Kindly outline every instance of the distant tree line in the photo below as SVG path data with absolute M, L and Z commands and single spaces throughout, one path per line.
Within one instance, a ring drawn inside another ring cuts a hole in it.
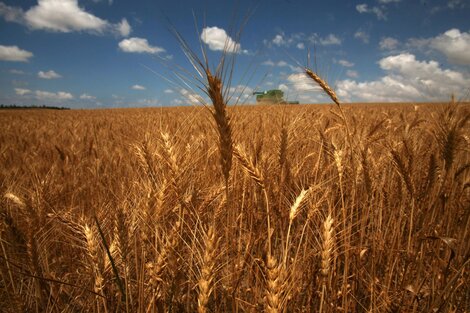
M 64 107 L 49 106 L 43 105 L 42 106 L 38 105 L 20 105 L 12 104 L 10 105 L 0 104 L 0 109 L 42 109 L 61 110 L 70 110 L 70 108 Z

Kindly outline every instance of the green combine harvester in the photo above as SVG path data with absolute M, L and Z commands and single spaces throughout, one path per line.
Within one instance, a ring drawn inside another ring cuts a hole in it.
M 297 101 L 285 101 L 283 98 L 285 93 L 281 90 L 275 89 L 273 90 L 261 91 L 257 91 L 253 92 L 253 95 L 256 95 L 256 99 L 258 104 L 299 104 L 299 102 Z

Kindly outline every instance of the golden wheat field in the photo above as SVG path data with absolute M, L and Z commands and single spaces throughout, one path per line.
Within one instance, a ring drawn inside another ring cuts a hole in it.
M 347 105 L 341 107 L 328 105 L 272 106 L 239 106 L 226 108 L 221 117 L 203 107 L 139 109 L 52 111 L 44 110 L 0 111 L 0 189 L 1 195 L 0 312 L 411 312 L 469 312 L 470 302 L 470 133 L 469 128 L 470 106 L 462 104 L 443 104 Z

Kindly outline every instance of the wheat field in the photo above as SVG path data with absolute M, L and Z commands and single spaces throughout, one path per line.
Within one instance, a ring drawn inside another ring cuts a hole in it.
M 222 123 L 204 107 L 137 109 L 53 111 L 43 110 L 0 111 L 0 184 L 1 198 L 0 307 L 6 312 L 468 312 L 470 304 L 469 258 L 470 254 L 470 158 L 469 105 L 455 103 L 432 104 L 346 105 L 341 107 L 329 105 L 273 106 L 234 106 L 220 113 L 227 123 Z

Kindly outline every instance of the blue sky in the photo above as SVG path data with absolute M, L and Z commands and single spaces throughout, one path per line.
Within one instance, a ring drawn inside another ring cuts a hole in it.
M 463 0 L 417 0 L 323 1 L 301 0 L 216 1 L 96 0 L 0 0 L 0 103 L 68 106 L 74 108 L 136 107 L 184 105 L 197 99 L 197 85 L 184 86 L 174 74 L 187 70 L 195 74 L 170 29 L 174 27 L 196 51 L 200 51 L 200 38 L 215 65 L 227 43 L 233 48 L 236 64 L 232 85 L 232 94 L 243 102 L 253 102 L 252 90 L 283 89 L 288 100 L 298 100 L 303 103 L 326 102 L 327 98 L 301 74 L 301 67 L 307 65 L 307 50 L 311 51 L 311 66 L 315 55 L 317 71 L 334 87 L 342 101 L 432 101 L 449 99 L 452 92 L 460 99 L 469 99 L 470 88 L 470 2 Z M 235 34 L 247 13 L 251 14 L 239 39 Z

